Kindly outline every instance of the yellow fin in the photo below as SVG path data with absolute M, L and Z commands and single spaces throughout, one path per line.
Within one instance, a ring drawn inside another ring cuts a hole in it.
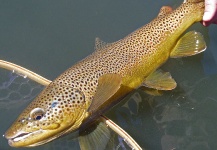
M 187 33 L 182 37 L 181 37 L 172 51 L 170 55 L 171 58 L 184 57 L 185 57 L 197 54 L 202 52 L 206 50 L 206 44 L 205 42 L 202 34 L 198 32 L 194 31 L 191 31 Z
M 79 143 L 81 150 L 101 150 L 105 149 L 110 139 L 111 135 L 109 128 L 107 127 L 105 123 L 101 122 L 96 122 L 92 124 L 90 125 L 92 126 L 88 126 L 88 128 L 81 132 L 79 138 L 78 136 L 79 142 Z
M 153 88 L 159 90 L 171 90 L 175 88 L 176 87 L 176 83 L 174 79 L 171 76 L 169 72 L 163 72 L 163 71 L 159 69 L 157 70 L 148 76 L 143 83 L 142 86 L 147 86 L 145 87 Z
M 95 110 L 105 102 L 116 93 L 119 89 L 121 85 L 122 81 L 121 76 L 117 74 L 105 74 L 100 77 L 99 77 L 97 89 L 96 90 L 96 94 L 95 94 L 92 102 L 90 106 L 88 111 L 90 112 Z
M 169 6 L 162 6 L 158 15 L 158 17 L 162 17 L 171 12 L 172 12 L 173 9 Z

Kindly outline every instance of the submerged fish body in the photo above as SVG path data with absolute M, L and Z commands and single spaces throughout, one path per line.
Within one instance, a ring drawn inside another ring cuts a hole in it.
M 96 51 L 67 70 L 57 78 L 39 94 L 21 114 L 18 118 L 5 134 L 5 136 L 8 140 L 10 145 L 14 147 L 28 147 L 40 145 L 48 142 L 60 136 L 78 129 L 85 123 L 92 119 L 96 118 L 106 110 L 118 102 L 122 98 L 134 89 L 142 86 L 146 86 L 152 88 L 164 90 L 170 90 L 176 87 L 175 81 L 171 78 L 170 74 L 157 70 L 169 57 L 180 57 L 194 55 L 206 49 L 206 46 L 201 35 L 194 31 L 188 33 L 182 37 L 181 36 L 185 30 L 195 22 L 201 21 L 204 10 L 204 1 L 200 0 L 189 0 L 173 11 L 169 6 L 163 6 L 158 16 L 148 24 L 140 28 L 117 42 L 107 44 L 97 39 L 96 42 Z

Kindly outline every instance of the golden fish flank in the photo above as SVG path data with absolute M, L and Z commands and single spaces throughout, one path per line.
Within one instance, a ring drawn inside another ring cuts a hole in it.
M 189 32 L 182 36 L 183 32 L 195 22 L 201 21 L 204 11 L 204 1 L 200 0 L 188 0 L 175 10 L 170 7 L 164 6 L 157 17 L 148 24 L 138 29 L 124 38 L 116 42 L 108 44 L 98 39 L 96 41 L 96 51 L 67 70 L 56 79 L 40 93 L 38 97 L 22 112 L 18 118 L 4 135 L 8 140 L 10 145 L 14 147 L 27 147 L 40 145 L 48 142 L 66 133 L 74 131 L 82 126 L 87 125 L 90 120 L 96 118 L 106 110 L 121 100 L 126 95 L 134 89 L 143 86 L 163 90 L 170 90 L 176 87 L 176 83 L 169 74 L 157 69 L 170 57 L 183 57 L 193 55 L 202 52 L 207 48 L 201 34 L 195 31 Z

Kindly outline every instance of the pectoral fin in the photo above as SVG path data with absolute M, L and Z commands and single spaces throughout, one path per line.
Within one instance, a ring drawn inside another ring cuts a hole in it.
M 78 137 L 81 150 L 102 150 L 106 148 L 107 143 L 108 143 L 111 136 L 111 134 L 108 127 L 107 127 L 105 123 L 101 122 L 95 122 L 89 127 L 85 130 L 81 132 L 79 137 Z
M 198 32 L 194 31 L 191 31 L 187 33 L 181 38 L 180 38 L 176 45 L 172 51 L 170 55 L 171 58 L 184 57 L 185 57 L 197 54 L 203 52 L 205 49 L 206 51 L 206 44 L 205 42 L 202 34 Z
M 121 76 L 117 74 L 106 74 L 99 77 L 97 89 L 96 94 L 95 94 L 92 102 L 88 110 L 90 112 L 95 110 L 111 97 L 118 91 L 121 85 L 122 81 Z
M 159 69 L 160 70 L 157 70 L 148 76 L 143 83 L 142 86 L 147 86 L 145 87 L 153 88 L 159 90 L 171 90 L 175 88 L 176 87 L 176 83 L 174 79 L 171 76 L 169 72 L 163 72 L 163 71 Z

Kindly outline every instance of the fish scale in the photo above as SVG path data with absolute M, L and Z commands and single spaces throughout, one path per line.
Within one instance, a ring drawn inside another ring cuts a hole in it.
M 204 10 L 204 1 L 198 0 L 189 0 L 173 11 L 169 6 L 162 7 L 158 16 L 152 21 L 146 25 L 138 29 L 124 38 L 116 42 L 108 44 L 96 38 L 96 51 L 67 70 L 58 77 L 39 94 L 36 98 L 22 113 L 6 133 L 5 137 L 9 139 L 9 145 L 16 147 L 28 147 L 40 145 L 48 142 L 62 135 L 79 129 L 98 117 L 101 114 L 120 101 L 125 96 L 135 89 L 141 86 L 145 86 L 159 90 L 171 90 L 175 88 L 176 84 L 169 73 L 157 70 L 170 57 L 183 57 L 193 55 L 204 51 L 206 48 L 202 35 L 200 33 L 193 31 L 183 36 L 182 35 L 186 29 L 196 22 L 201 21 Z M 185 39 L 196 39 L 189 44 Z M 183 44 L 188 47 L 181 48 L 184 52 L 179 51 Z M 195 43 L 199 41 L 199 45 Z

